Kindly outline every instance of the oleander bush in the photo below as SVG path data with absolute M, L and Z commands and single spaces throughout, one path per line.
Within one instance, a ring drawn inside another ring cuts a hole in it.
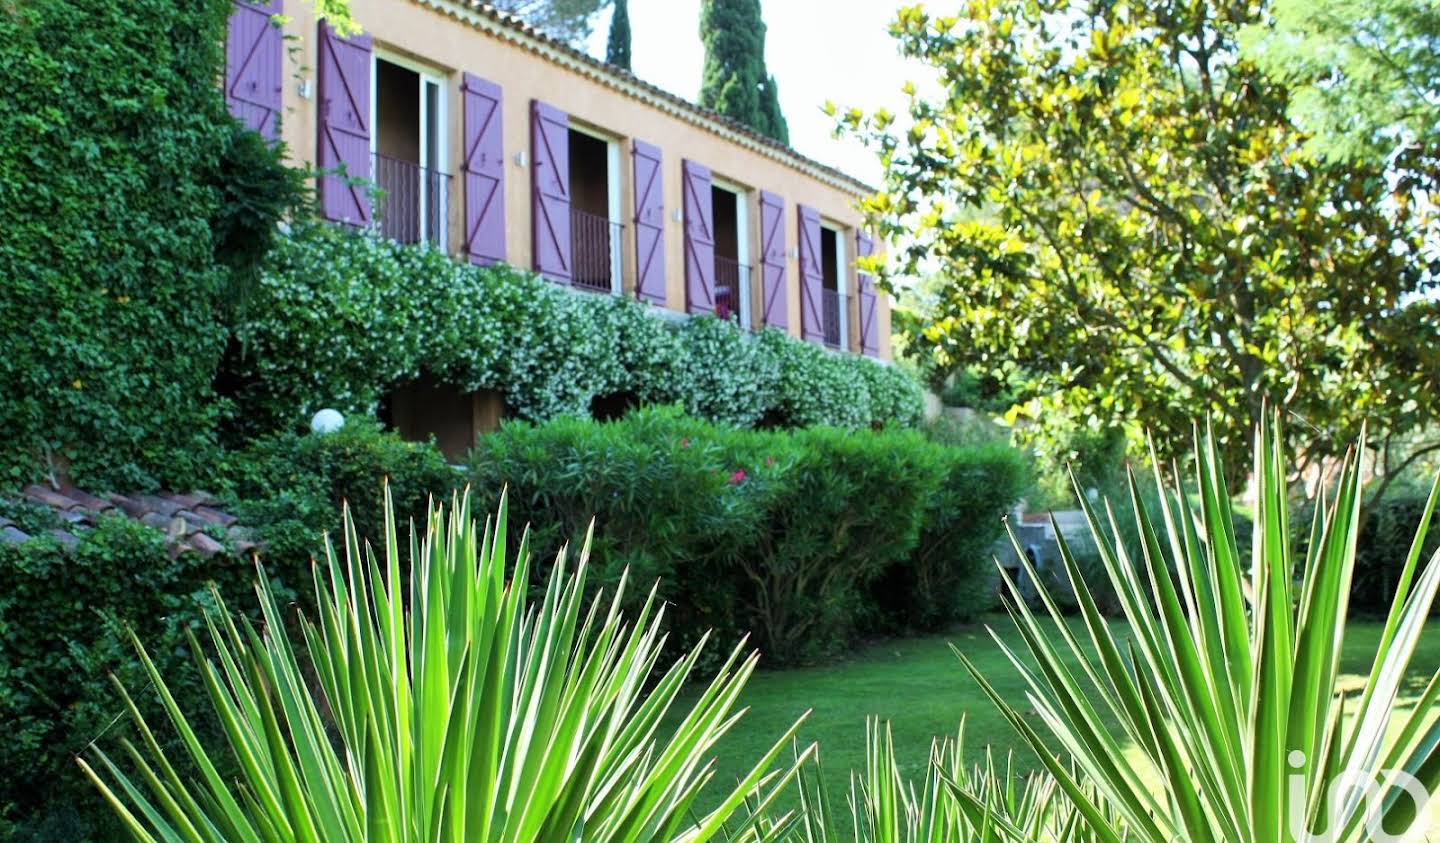
M 970 593 L 970 572 L 989 569 L 988 545 L 1000 535 L 1000 516 L 1023 492 L 1024 466 L 1018 454 L 997 449 L 954 449 L 936 445 L 911 430 L 852 431 L 823 427 L 792 430 L 740 430 L 685 416 L 672 408 L 650 408 L 604 424 L 570 417 L 544 423 L 509 423 L 481 440 L 468 465 L 474 489 L 509 489 L 511 518 L 537 526 L 532 539 L 542 555 L 583 538 L 593 519 L 600 525 L 592 546 L 600 579 L 613 581 L 624 568 L 643 581 L 663 579 L 674 605 L 670 630 L 684 644 L 713 628 L 730 635 L 750 632 L 772 662 L 807 661 L 835 652 L 862 631 L 896 632 L 941 623 L 939 619 L 879 618 L 880 595 L 869 587 L 884 576 L 892 581 L 885 603 L 925 605 L 938 617 L 957 618 L 989 596 Z M 931 547 L 922 558 L 914 555 L 922 536 L 931 542 L 958 541 L 952 553 Z M 905 577 L 891 572 L 913 569 L 926 575 Z
M 999 604 L 999 577 L 993 561 L 995 542 L 1004 536 L 1003 517 L 1033 484 L 1030 462 L 1017 450 L 1000 442 L 968 447 L 939 447 L 944 476 L 936 493 L 925 501 L 922 528 L 913 551 L 886 571 L 871 588 L 875 627 L 881 631 L 939 630 L 959 622 L 970 622 Z
M 482 268 L 460 263 L 429 247 L 400 245 L 374 236 L 318 223 L 304 223 L 278 241 L 236 327 L 236 341 L 226 360 L 224 378 L 237 405 L 236 424 L 240 434 L 293 429 L 325 405 L 350 414 L 370 414 L 393 386 L 426 374 L 467 390 L 502 390 L 511 413 L 524 420 L 543 421 L 565 415 L 588 416 L 599 400 L 622 396 L 639 403 L 678 402 L 694 414 L 730 426 L 914 426 L 923 407 L 918 386 L 904 371 L 860 356 L 835 354 L 768 329 L 753 337 L 712 316 L 670 324 L 628 298 L 576 294 L 534 275 L 502 266 Z

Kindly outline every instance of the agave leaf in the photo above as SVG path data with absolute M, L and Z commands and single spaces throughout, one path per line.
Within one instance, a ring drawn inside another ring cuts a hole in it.
M 743 714 L 737 700 L 757 661 L 740 646 L 672 732 L 662 733 L 663 722 L 697 663 L 704 640 L 661 674 L 655 671 L 666 641 L 653 589 L 633 623 L 625 620 L 625 582 L 608 596 L 585 599 L 589 537 L 572 568 L 562 552 L 536 606 L 527 600 L 528 540 L 522 538 L 513 576 L 506 579 L 506 503 L 482 533 L 470 516 L 468 494 L 430 512 L 422 535 L 400 543 L 387 491 L 385 527 L 378 554 L 358 539 L 347 510 L 340 554 L 327 540 L 324 561 L 314 566 L 316 617 L 300 624 L 308 663 L 300 660 L 263 570 L 256 585 L 264 631 L 234 620 L 223 607 L 208 619 L 206 647 L 193 640 L 205 688 L 238 773 L 234 783 L 223 778 L 138 640 L 133 642 L 196 775 L 182 776 L 122 688 L 118 689 L 144 741 L 123 767 L 97 748 L 79 763 L 137 839 L 172 841 L 492 841 L 706 841 L 731 832 L 755 840 L 778 840 L 797 824 L 792 817 L 761 826 L 760 820 L 811 757 L 802 751 L 787 768 L 775 763 L 804 718 L 785 732 L 743 779 L 719 795 L 719 808 L 695 818 L 691 807 L 714 775 L 713 747 Z

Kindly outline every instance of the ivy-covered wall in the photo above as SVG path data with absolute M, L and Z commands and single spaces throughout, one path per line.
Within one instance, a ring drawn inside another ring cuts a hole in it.
M 122 486 L 164 482 L 192 475 L 214 435 L 218 405 L 210 387 L 226 334 L 215 310 L 229 272 L 216 259 L 212 223 L 220 206 L 217 173 L 233 129 L 216 82 L 223 74 L 223 45 L 230 0 L 28 0 L 0 5 L 0 208 L 0 469 L 12 483 L 52 462 L 68 461 L 79 478 Z
M 480 268 L 455 262 L 434 249 L 407 246 L 324 224 L 304 224 L 279 240 L 237 327 L 238 349 L 230 362 L 228 379 L 235 385 L 236 419 L 248 431 L 294 429 L 326 405 L 348 413 L 371 413 L 388 389 L 425 373 L 466 390 L 500 389 L 514 414 L 529 421 L 589 414 L 596 398 L 626 396 L 642 403 L 680 403 L 690 414 L 736 427 L 829 425 L 852 428 L 876 424 L 914 425 L 923 408 L 917 383 L 903 371 L 864 357 L 831 353 L 770 329 L 753 336 L 710 316 L 673 324 L 629 299 L 572 292 L 530 274 L 503 267 Z

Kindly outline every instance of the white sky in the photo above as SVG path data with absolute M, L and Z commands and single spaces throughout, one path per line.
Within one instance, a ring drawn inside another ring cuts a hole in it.
M 924 68 L 899 57 L 887 29 L 900 0 L 761 0 L 766 26 L 766 59 L 769 72 L 776 78 L 792 146 L 802 153 L 872 184 L 879 184 L 880 170 L 876 156 L 856 141 L 831 138 L 832 122 L 819 108 L 829 98 L 842 107 L 858 106 L 868 111 L 884 105 L 897 112 L 903 111 L 902 83 L 911 78 L 923 86 Z M 692 101 L 698 98 L 704 53 L 698 36 L 699 0 L 629 0 L 633 71 L 638 77 Z M 609 12 L 598 20 L 587 51 L 603 58 L 609 23 Z

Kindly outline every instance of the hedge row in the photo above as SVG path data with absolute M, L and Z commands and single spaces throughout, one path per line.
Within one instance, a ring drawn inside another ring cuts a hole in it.
M 567 542 L 577 550 L 593 517 L 597 523 L 591 555 L 612 582 L 625 567 L 642 586 L 661 579 L 661 593 L 670 604 L 672 634 L 685 644 L 711 628 L 725 641 L 748 632 L 772 665 L 813 659 L 833 653 L 861 634 L 939 628 L 989 607 L 993 596 L 988 548 L 1002 532 L 1001 519 L 1029 482 L 1022 455 L 1006 447 L 956 448 L 937 445 L 910 431 L 851 431 L 822 427 L 790 431 L 752 431 L 723 428 L 663 408 L 637 412 L 607 424 L 565 418 L 541 425 L 510 424 L 484 439 L 469 463 L 472 486 L 492 508 L 499 490 L 508 486 L 512 527 L 531 525 L 535 559 L 548 560 Z
M 404 246 L 370 235 L 321 224 L 305 224 L 280 240 L 236 331 L 238 344 L 227 366 L 238 406 L 237 418 L 249 432 L 294 429 L 322 406 L 350 413 L 371 413 L 387 391 L 424 373 L 465 389 L 501 389 L 513 414 L 532 421 L 589 414 L 597 399 L 682 404 L 691 414 L 733 427 L 830 425 L 853 428 L 877 424 L 914 425 L 923 407 L 918 386 L 904 371 L 862 357 L 835 354 L 768 329 L 753 337 L 715 318 L 689 319 L 678 325 L 654 316 L 640 303 L 617 297 L 579 294 L 507 267 L 474 268 L 424 246 Z

